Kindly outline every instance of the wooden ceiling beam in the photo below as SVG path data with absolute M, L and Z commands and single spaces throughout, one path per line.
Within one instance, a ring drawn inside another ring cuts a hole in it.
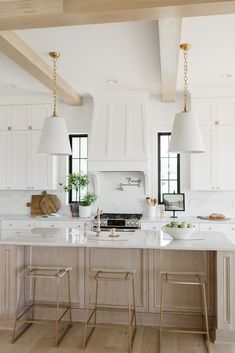
M 51 90 L 53 89 L 53 81 L 52 83 L 53 72 L 52 67 L 49 65 L 34 51 L 15 33 L 11 31 L 6 31 L 4 32 L 0 32 L 0 51 L 10 58 L 14 62 L 36 79 L 44 85 Z M 59 75 L 57 77 L 57 95 L 64 101 L 69 104 L 74 105 L 82 105 L 82 99 L 76 91 Z
M 151 20 L 165 18 L 186 17 L 221 14 L 235 13 L 235 1 L 217 0 L 120 0 L 116 1 L 110 0 L 16 0 L 0 0 L 0 30 L 9 30 L 37 28 L 86 24 L 106 23 L 126 21 L 147 20 Z
M 176 95 L 176 89 L 178 69 L 179 49 L 181 34 L 182 19 L 178 18 L 172 19 L 162 19 L 158 21 L 159 27 L 159 41 L 160 55 L 161 73 L 162 95 L 162 100 L 165 102 L 174 102 Z

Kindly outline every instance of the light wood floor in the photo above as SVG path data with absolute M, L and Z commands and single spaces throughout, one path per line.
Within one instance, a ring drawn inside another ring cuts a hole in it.
M 32 325 L 14 344 L 10 344 L 11 332 L 0 331 L 0 353 L 127 353 L 127 332 L 125 328 L 121 329 L 105 329 L 97 328 L 94 332 L 85 350 L 82 349 L 82 345 L 83 325 L 79 324 L 74 324 L 60 344 L 58 348 L 53 347 L 53 329 L 51 325 Z M 201 335 L 182 334 L 164 333 L 162 353 L 205 353 L 207 352 Z M 132 352 L 135 353 L 157 353 L 157 334 L 154 328 L 139 326 L 137 330 L 134 346 Z M 235 353 L 235 346 L 219 344 L 215 345 L 211 343 L 211 353 Z

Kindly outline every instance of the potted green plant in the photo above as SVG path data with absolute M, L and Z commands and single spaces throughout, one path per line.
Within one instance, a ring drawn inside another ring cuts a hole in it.
M 87 192 L 84 196 L 80 202 L 79 200 L 79 216 L 85 218 L 90 217 L 91 215 L 91 204 L 95 202 L 97 199 L 97 197 L 95 193 L 91 192 Z
M 86 173 L 82 172 L 74 172 L 76 173 L 72 173 L 67 176 L 67 185 L 63 187 L 65 192 L 75 191 L 75 202 L 70 203 L 70 209 L 73 217 L 78 217 L 79 215 L 79 189 L 83 189 L 86 188 L 89 183 L 88 175 Z

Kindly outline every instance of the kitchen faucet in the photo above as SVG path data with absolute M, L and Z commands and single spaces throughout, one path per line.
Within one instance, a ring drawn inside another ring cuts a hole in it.
M 98 206 L 97 211 L 97 216 L 96 220 L 97 219 L 96 234 L 97 238 L 99 236 L 101 231 L 100 224 L 100 217 L 102 213 L 102 212 Z

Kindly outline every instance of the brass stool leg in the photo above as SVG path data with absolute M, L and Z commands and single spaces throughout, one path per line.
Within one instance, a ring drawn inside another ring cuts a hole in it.
M 25 278 L 23 274 L 22 277 L 23 275 L 20 285 L 19 292 L 18 303 L 17 301 L 15 316 L 13 329 L 12 340 L 11 342 L 14 343 L 17 337 L 16 336 L 16 330 L 17 320 L 20 313 L 20 309 L 21 301 L 23 294 L 24 290 Z M 30 326 L 28 325 L 25 329 Z M 23 329 L 22 334 L 24 331 Z
M 96 279 L 96 283 L 95 298 L 95 306 L 94 321 L 94 325 L 96 325 L 97 319 L 97 309 L 98 299 L 99 283 L 98 279 Z
M 207 305 L 206 294 L 205 283 L 202 283 L 203 300 L 204 307 L 205 323 L 206 331 L 207 343 L 207 347 L 208 353 L 210 353 L 210 342 L 209 331 L 208 318 Z
M 55 327 L 55 345 L 57 348 L 58 344 L 58 335 L 59 323 L 58 318 L 59 320 L 59 283 L 60 285 L 59 280 L 59 278 L 57 278 L 57 286 L 56 303 L 56 310 Z
M 132 277 L 132 300 L 133 304 L 134 316 L 135 329 L 135 331 L 137 327 L 136 316 L 136 311 L 135 300 L 135 296 L 134 281 L 134 277 Z
M 69 324 L 72 325 L 72 317 L 71 302 L 71 294 L 70 279 L 70 271 L 68 271 L 67 274 L 68 291 L 68 295 L 69 309 Z
M 34 320 L 35 316 L 35 300 L 36 288 L 37 280 L 35 276 L 33 279 L 33 289 L 32 304 L 32 321 Z
M 127 282 L 128 288 L 128 332 L 129 348 L 129 352 L 131 352 L 132 346 L 132 311 L 131 304 L 132 300 L 131 291 L 131 281 L 129 278 Z
M 99 286 L 98 282 L 99 282 L 97 278 L 95 278 L 95 299 L 94 308 L 91 315 L 89 315 L 89 307 L 91 302 L 92 302 L 91 294 L 91 290 L 90 288 L 89 295 L 89 302 L 87 308 L 87 318 L 85 322 L 84 332 L 83 345 L 84 350 L 86 346 L 86 345 L 90 338 L 95 328 L 95 326 L 97 322 L 97 313 L 98 295 Z M 92 318 L 93 314 L 94 316 L 94 320 L 93 327 L 91 327 L 90 331 L 87 336 L 87 330 L 89 323 Z
M 159 335 L 159 353 L 161 353 L 161 342 L 162 334 L 163 318 L 163 313 L 164 297 L 164 285 L 165 285 L 163 277 L 165 275 L 162 275 L 161 278 L 161 286 L 160 303 L 160 318 Z

